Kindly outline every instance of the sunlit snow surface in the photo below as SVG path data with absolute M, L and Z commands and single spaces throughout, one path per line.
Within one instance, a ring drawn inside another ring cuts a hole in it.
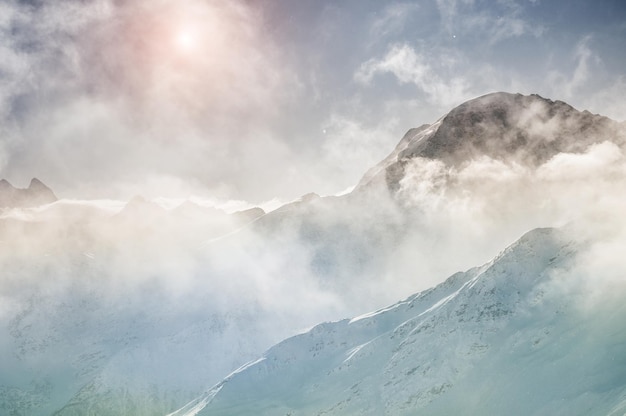
M 148 416 L 171 413 L 196 397 L 181 413 L 276 414 L 400 414 L 426 408 L 429 414 L 510 414 L 512 405 L 523 414 L 591 414 L 620 413 L 621 405 L 624 277 L 626 190 L 626 131 L 623 124 L 540 97 L 498 93 L 474 99 L 454 109 L 435 123 L 410 130 L 390 156 L 369 171 L 353 192 L 340 197 L 321 198 L 311 193 L 267 214 L 261 209 L 232 213 L 238 205 L 220 208 L 215 201 L 187 200 L 76 201 L 62 200 L 38 207 L 0 209 L 0 414 L 79 416 L 87 414 Z M 378 308 L 442 282 L 450 274 L 485 262 L 529 229 L 576 224 L 577 234 L 616 239 L 574 258 L 567 250 L 546 257 L 555 244 L 524 243 L 483 268 L 456 275 L 445 284 L 387 308 Z M 353 316 L 358 318 L 322 325 L 263 353 L 274 344 L 316 324 Z M 224 379 L 234 368 L 261 355 L 265 360 Z M 473 412 L 458 411 L 461 403 Z
M 487 265 L 454 275 L 438 286 L 384 309 L 350 320 L 321 324 L 307 333 L 288 339 L 267 351 L 263 358 L 230 376 L 175 415 L 415 415 L 483 414 L 548 415 L 622 415 L 626 407 L 626 327 L 623 323 L 626 308 L 618 297 L 607 296 L 601 303 L 590 303 L 588 288 L 574 271 L 577 255 L 587 243 L 570 241 L 566 232 L 553 229 L 538 229 L 529 233 Z

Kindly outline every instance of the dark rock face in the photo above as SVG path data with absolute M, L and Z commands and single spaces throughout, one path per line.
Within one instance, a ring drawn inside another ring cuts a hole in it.
M 605 117 L 594 115 L 588 112 L 580 112 L 564 102 L 547 100 L 537 95 L 524 96 L 520 94 L 495 93 L 474 99 L 457 107 L 445 116 L 441 125 L 429 139 L 410 146 L 398 156 L 402 159 L 417 156 L 442 159 L 450 164 L 458 164 L 470 158 L 484 155 L 497 159 L 514 158 L 536 165 L 546 161 L 555 154 L 561 152 L 581 152 L 603 134 L 616 128 L 615 123 Z
M 57 198 L 51 189 L 36 178 L 33 178 L 30 183 L 29 187 L 24 189 L 16 188 L 4 179 L 0 180 L 0 208 L 20 208 L 37 206 L 57 201 Z
M 622 147 L 626 141 L 626 129 L 620 124 L 608 118 L 585 111 L 580 111 L 561 101 L 553 101 L 539 96 L 503 93 L 493 93 L 469 101 L 457 107 L 428 128 L 411 129 L 392 154 L 394 160 L 387 160 L 383 168 L 389 190 L 395 190 L 398 182 L 404 175 L 404 167 L 409 160 L 420 157 L 440 160 L 449 166 L 460 167 L 476 159 L 486 157 L 507 162 L 512 162 L 534 167 L 541 165 L 557 154 L 562 152 L 581 153 L 591 145 L 609 139 Z

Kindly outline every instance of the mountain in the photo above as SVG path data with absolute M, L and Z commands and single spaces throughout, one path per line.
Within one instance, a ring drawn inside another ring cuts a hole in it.
M 16 188 L 4 179 L 0 180 L 0 208 L 15 208 L 32 207 L 55 202 L 57 198 L 51 189 L 36 178 L 33 178 L 26 189 Z
M 504 362 L 513 338 L 513 315 L 524 338 L 541 339 L 533 324 L 518 321 L 525 315 L 547 328 L 575 321 L 581 327 L 570 332 L 585 341 L 596 335 L 601 358 L 591 360 L 602 371 L 619 377 L 613 368 L 606 369 L 603 356 L 620 358 L 604 335 L 622 333 L 615 320 L 623 314 L 620 303 L 604 302 L 615 312 L 594 312 L 588 317 L 577 315 L 571 296 L 561 296 L 571 307 L 567 315 L 533 307 L 517 284 L 492 268 L 459 274 L 445 286 L 436 286 L 453 273 L 487 261 L 522 234 L 534 228 L 605 221 L 612 233 L 619 229 L 622 213 L 613 213 L 625 190 L 623 134 L 610 119 L 580 112 L 553 100 L 497 93 L 489 99 L 471 100 L 434 123 L 408 132 L 390 156 L 369 172 L 354 192 L 337 198 L 309 194 L 268 214 L 257 210 L 229 215 L 189 203 L 170 211 L 137 197 L 122 209 L 74 210 L 84 203 L 65 201 L 37 210 L 4 210 L 0 215 L 0 414 L 43 416 L 164 414 L 184 405 L 233 370 L 282 340 L 313 325 L 373 309 L 429 287 L 438 287 L 392 309 L 405 315 L 378 314 L 391 322 L 388 326 L 374 317 L 323 325 L 297 341 L 332 357 L 306 369 L 326 382 L 325 368 L 336 370 L 349 351 L 381 335 L 380 339 L 362 347 L 327 384 L 318 385 L 303 376 L 304 390 L 288 392 L 303 403 L 310 392 L 311 406 L 326 403 L 324 397 L 340 402 L 341 383 L 359 378 L 345 368 L 360 368 L 361 355 L 385 340 L 405 352 L 407 373 L 418 360 L 390 335 L 418 309 L 439 320 L 438 329 L 454 330 L 465 312 L 456 302 L 460 298 L 484 311 L 492 300 L 480 298 L 493 289 L 509 313 L 482 323 L 488 331 L 479 333 L 456 331 L 488 353 L 471 355 L 471 374 L 466 374 L 461 359 L 439 379 L 439 368 L 433 364 L 423 387 L 403 376 L 380 388 L 396 407 L 402 390 L 393 383 L 400 379 L 414 391 L 450 384 L 445 397 L 458 399 L 463 381 L 475 388 L 491 388 L 475 382 L 479 373 L 513 389 L 519 386 L 497 374 L 524 373 L 524 368 L 497 366 L 487 356 Z M 556 253 L 560 231 L 542 231 L 532 240 L 538 251 L 556 252 L 549 258 L 520 256 L 518 270 L 543 270 L 540 280 L 557 287 L 561 282 L 543 274 L 560 274 L 560 265 L 569 267 L 567 247 Z M 395 358 L 381 349 L 371 367 L 380 371 L 363 382 L 360 396 L 379 400 L 370 391 Z M 258 388 L 247 369 L 228 379 L 212 407 L 228 399 L 229 390 L 240 394 L 239 380 L 248 380 Z M 620 273 L 621 246 L 591 262 Z M 537 145 L 500 147 L 511 128 Z M 293 373 L 303 375 L 309 359 L 292 340 L 287 343 L 299 362 Z M 583 349 L 576 351 L 590 377 L 584 383 L 602 380 L 582 357 L 597 354 Z M 590 386 L 581 396 L 600 395 L 614 387 L 609 383 Z M 264 371 L 269 400 L 279 401 L 270 371 Z M 418 339 L 431 351 L 450 352 L 434 338 Z M 336 336 L 347 344 L 335 351 L 323 340 Z M 444 336 L 462 352 L 468 345 L 451 334 Z M 514 357 L 534 371 L 532 354 Z M 576 136 L 582 119 L 589 123 L 584 137 Z M 571 134 L 548 133 L 553 126 L 571 129 Z M 589 279 L 574 292 L 592 291 Z M 284 358 L 279 347 L 271 350 L 279 363 Z M 492 408 L 476 414 L 502 414 L 507 412 Z M 349 398 L 356 408 L 364 403 L 356 395 Z M 476 294 L 480 282 L 496 282 Z M 543 146 L 558 154 L 542 158 Z M 250 368 L 261 369 L 273 360 L 267 359 Z M 474 309 L 467 309 L 467 320 L 476 320 Z M 506 117 L 488 108 L 506 108 Z M 310 346 L 306 337 L 315 338 L 320 346 Z M 436 304 L 463 287 L 459 294 Z M 461 308 L 445 315 L 454 304 Z M 478 115 L 453 117 L 457 113 Z
M 607 304 L 582 305 L 589 300 L 583 284 L 591 276 L 575 277 L 576 258 L 588 243 L 573 240 L 566 230 L 537 229 L 528 233 L 487 264 L 452 276 L 434 288 L 419 293 L 386 308 L 348 320 L 320 324 L 308 332 L 288 339 L 271 348 L 259 359 L 236 371 L 185 407 L 168 416 L 219 415 L 394 415 L 505 414 L 528 415 L 614 415 L 626 412 L 626 333 L 623 321 L 626 311 L 623 302 L 609 296 Z
M 406 165 L 413 159 L 420 158 L 440 160 L 449 166 L 460 167 L 469 162 L 483 157 L 537 167 L 559 153 L 581 153 L 592 144 L 611 139 L 622 147 L 626 142 L 626 130 L 623 125 L 606 117 L 579 110 L 562 101 L 553 101 L 535 94 L 527 95 L 499 92 L 482 96 L 463 103 L 432 124 L 409 130 L 392 153 L 363 177 L 357 189 L 364 187 L 371 182 L 384 181 L 392 191 L 397 190 L 399 181 L 404 177 Z
M 309 263 L 305 266 L 340 294 L 349 290 L 358 301 L 389 295 L 388 302 L 402 295 L 397 284 L 383 293 L 369 285 L 380 280 L 381 276 L 402 275 L 409 271 L 442 278 L 456 271 L 487 260 L 517 236 L 533 228 L 560 225 L 574 218 L 574 210 L 562 215 L 575 200 L 575 194 L 593 186 L 574 179 L 583 174 L 578 167 L 552 166 L 560 157 L 597 159 L 594 155 L 587 156 L 595 147 L 608 144 L 617 153 L 626 151 L 626 130 L 623 125 L 605 117 L 578 110 L 561 101 L 555 101 L 538 96 L 498 92 L 470 100 L 453 109 L 433 123 L 410 129 L 386 158 L 366 172 L 353 192 L 341 197 L 307 198 L 287 205 L 260 218 L 249 230 L 267 240 L 268 250 L 279 250 L 286 245 L 305 248 Z M 564 178 L 558 185 L 543 173 L 556 170 Z M 607 177 L 600 181 L 611 182 L 610 169 L 598 170 Z M 446 257 L 444 253 L 453 248 L 459 255 L 454 258 Z M 588 181 L 601 180 L 594 173 L 587 177 Z M 570 194 L 571 201 L 558 197 L 560 193 Z
M 603 293 L 605 305 L 594 304 L 590 311 L 585 294 L 596 291 L 593 273 L 579 271 L 578 259 L 586 247 L 558 230 L 542 228 L 528 235 L 484 267 L 453 276 L 443 284 L 364 319 L 323 324 L 312 331 L 278 344 L 252 365 L 243 367 L 173 415 L 266 414 L 270 415 L 487 414 L 622 414 L 626 408 L 624 355 L 616 352 L 622 342 L 624 307 L 608 293 Z M 372 297 L 382 299 L 408 285 L 405 275 L 414 276 L 414 285 L 421 285 L 431 276 L 470 267 L 469 258 L 475 262 L 529 229 L 604 217 L 608 225 L 619 217 L 602 212 L 624 186 L 623 168 L 626 132 L 622 123 L 535 95 L 496 93 L 469 100 L 433 123 L 409 130 L 389 156 L 367 172 L 354 191 L 346 196 L 304 199 L 264 216 L 250 229 L 267 239 L 268 252 L 287 246 L 306 249 L 308 263 L 303 264 L 333 293 L 342 293 L 352 311 Z
M 265 211 L 259 207 L 250 208 L 245 210 L 235 212 L 231 214 L 238 221 L 245 224 L 256 220 L 264 215 L 265 215 Z

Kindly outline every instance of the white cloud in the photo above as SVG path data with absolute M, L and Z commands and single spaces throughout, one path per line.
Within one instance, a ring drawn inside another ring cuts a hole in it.
M 368 125 L 363 121 L 345 115 L 333 114 L 325 124 L 325 139 L 322 146 L 324 163 L 335 172 L 336 176 L 349 178 L 346 183 L 338 184 L 338 190 L 353 186 L 358 182 L 364 172 L 364 167 L 370 167 L 376 165 L 385 155 L 389 153 L 397 141 L 397 137 L 394 133 L 397 127 L 397 121 L 391 114 L 388 119 L 376 125 Z
M 355 79 L 360 82 L 369 83 L 377 73 L 382 73 L 389 72 L 396 76 L 401 83 L 414 83 L 419 86 L 423 85 L 428 75 L 432 72 L 430 66 L 424 62 L 424 58 L 416 53 L 414 49 L 407 45 L 397 45 L 392 48 L 382 60 L 373 59 L 364 63 L 355 75 Z
M 436 3 L 444 26 L 448 32 L 448 33 L 453 34 L 457 28 L 457 22 L 461 13 L 459 9 L 465 6 L 469 6 L 474 4 L 474 0 L 437 0 Z
M 420 9 L 420 5 L 416 3 L 398 2 L 400 3 L 394 3 L 388 6 L 382 11 L 382 15 L 373 22 L 370 30 L 373 38 L 378 39 L 394 34 L 399 33 L 405 26 L 414 13 L 415 13 Z
M 488 8 L 478 7 L 474 0 L 437 0 L 437 4 L 444 28 L 449 35 L 468 36 L 487 39 L 487 44 L 491 46 L 504 40 L 524 36 L 540 37 L 544 32 L 544 28 L 529 21 L 523 17 L 523 8 L 516 0 L 498 1 L 493 7 Z
M 390 73 L 395 76 L 401 84 L 412 84 L 427 95 L 429 101 L 442 106 L 448 106 L 460 103 L 464 99 L 471 95 L 470 90 L 470 84 L 466 78 L 454 75 L 444 78 L 440 73 L 441 67 L 434 68 L 431 64 L 432 60 L 422 53 L 418 53 L 415 49 L 406 44 L 392 46 L 382 59 L 371 59 L 363 63 L 354 75 L 356 81 L 363 84 L 370 84 L 374 77 L 380 74 Z M 453 66 L 456 58 L 442 54 L 438 62 L 446 66 Z
M 584 100 L 589 109 L 594 109 L 594 111 L 601 111 L 603 115 L 605 115 L 615 120 L 626 122 L 626 103 L 623 97 L 626 97 L 626 76 L 623 75 L 618 77 L 609 85 L 594 92 Z
M 394 286 L 407 288 L 411 284 L 423 284 L 425 288 L 457 270 L 467 268 L 489 259 L 528 230 L 539 227 L 569 226 L 581 240 L 592 237 L 600 245 L 592 250 L 592 257 L 602 252 L 602 258 L 614 256 L 624 245 L 626 232 L 621 231 L 615 234 L 614 230 L 626 230 L 623 213 L 626 208 L 626 199 L 622 190 L 626 185 L 626 158 L 622 149 L 611 142 L 603 142 L 591 146 L 581 153 L 560 153 L 537 168 L 511 161 L 482 158 L 470 161 L 455 169 L 435 160 L 415 158 L 407 162 L 397 195 L 417 224 L 405 242 L 394 249 L 394 261 L 386 271 L 394 279 Z M 603 273 L 600 261 L 592 263 L 597 268 L 595 273 L 585 273 L 585 279 L 592 284 L 596 276 Z M 625 270 L 619 264 L 624 262 L 612 259 L 604 265 L 616 264 L 616 270 Z M 405 280 L 402 276 L 419 276 L 419 282 Z M 608 249 L 603 252 L 602 245 L 606 245 Z M 620 275 L 611 270 L 610 275 Z M 619 278 L 626 282 L 622 273 Z
M 296 153 L 276 134 L 284 110 L 300 92 L 296 78 L 281 57 L 281 52 L 265 33 L 256 11 L 242 2 L 209 2 L 191 0 L 181 3 L 169 0 L 120 2 L 101 0 L 88 3 L 65 1 L 29 6 L 20 2 L 5 4 L 0 29 L 5 35 L 0 40 L 0 108 L 2 143 L 0 176 L 19 182 L 22 175 L 40 177 L 62 194 L 68 189 L 73 196 L 86 189 L 89 197 L 129 197 L 136 193 L 153 193 L 154 189 L 142 191 L 141 184 L 156 182 L 155 177 L 176 179 L 156 186 L 156 191 L 166 195 L 176 194 L 176 183 L 187 182 L 187 186 L 220 192 L 223 198 L 242 197 L 261 200 L 273 197 L 275 188 L 264 189 L 259 182 L 277 184 L 286 159 L 308 164 L 307 152 Z M 191 26 L 201 28 L 196 32 L 198 47 L 191 53 L 177 49 L 174 42 L 177 31 Z M 256 185 L 250 182 L 252 168 L 258 172 Z M 129 189 L 129 193 L 119 194 L 121 188 Z M 134 181 L 134 191 L 127 188 Z M 249 166 L 245 171 L 237 166 Z
M 589 35 L 580 41 L 576 47 L 575 56 L 576 56 L 577 64 L 570 81 L 566 86 L 565 93 L 565 97 L 570 97 L 573 95 L 577 88 L 581 87 L 584 83 L 588 81 L 590 76 L 590 67 L 591 61 L 596 61 L 600 60 L 594 55 L 589 46 L 591 39 Z
M 489 43 L 492 45 L 507 39 L 528 35 L 538 37 L 542 35 L 544 31 L 544 29 L 540 27 L 536 27 L 523 19 L 511 16 L 501 16 L 492 21 L 486 22 L 484 27 L 488 27 L 489 39 Z
M 585 181 L 591 178 L 600 182 L 613 176 L 620 181 L 625 173 L 623 163 L 624 155 L 620 148 L 615 144 L 611 142 L 605 142 L 593 145 L 584 153 L 580 154 L 561 153 L 555 156 L 539 168 L 537 174 L 541 177 L 551 181 L 560 181 L 564 182 L 573 181 Z
M 594 52 L 589 45 L 593 40 L 592 36 L 588 35 L 580 40 L 576 45 L 573 54 L 573 59 L 575 62 L 575 67 L 572 72 L 568 74 L 558 70 L 554 70 L 550 72 L 548 77 L 553 90 L 553 95 L 566 99 L 576 98 L 585 88 L 589 86 L 594 71 L 601 63 L 601 59 Z

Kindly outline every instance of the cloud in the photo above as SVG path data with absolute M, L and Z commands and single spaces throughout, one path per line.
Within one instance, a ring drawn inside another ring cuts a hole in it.
M 517 2 L 498 2 L 495 6 L 476 1 L 437 1 L 443 26 L 426 26 L 427 3 L 396 3 L 377 7 L 380 17 L 357 29 L 338 18 L 329 26 L 307 26 L 311 14 L 288 14 L 295 32 L 268 25 L 262 10 L 250 2 L 188 1 L 92 1 L 25 2 L 15 0 L 0 4 L 0 174 L 17 183 L 36 175 L 62 195 L 127 198 L 136 193 L 184 199 L 193 194 L 202 208 L 217 205 L 232 210 L 248 206 L 232 197 L 262 200 L 344 188 L 391 149 L 404 129 L 432 121 L 463 100 L 497 89 L 549 92 L 555 99 L 584 94 L 603 62 L 592 37 L 583 37 L 570 53 L 573 66 L 556 52 L 547 81 L 542 65 L 548 54 L 535 43 L 545 30 L 527 18 Z M 2 270 L 0 322 L 7 323 L 20 310 L 25 318 L 14 325 L 34 347 L 43 339 L 74 340 L 81 332 L 67 316 L 79 316 L 109 336 L 139 329 L 156 338 L 169 331 L 182 337 L 219 332 L 223 321 L 230 329 L 200 346 L 208 354 L 227 349 L 254 353 L 303 326 L 364 312 L 440 282 L 451 273 L 487 261 L 531 227 L 576 223 L 607 238 L 580 261 L 590 266 L 586 275 L 605 273 L 619 279 L 623 235 L 606 233 L 624 215 L 624 151 L 607 141 L 579 153 L 560 154 L 533 170 L 519 162 L 479 158 L 453 170 L 437 161 L 416 159 L 409 164 L 400 188 L 401 209 L 382 195 L 374 203 L 332 206 L 329 215 L 319 214 L 320 229 L 296 218 L 292 229 L 307 235 L 305 242 L 290 234 L 256 234 L 245 229 L 236 235 L 241 246 L 207 226 L 139 216 L 123 223 L 107 222 L 117 204 L 59 204 L 44 211 L 7 213 L 0 239 Z M 624 115 L 625 80 L 609 78 L 605 87 L 587 96 L 594 106 Z M 173 40 L 178 30 L 195 30 L 199 21 L 201 49 L 177 50 Z M 530 41 L 532 55 L 511 46 L 512 57 L 486 62 L 492 48 L 513 45 L 506 40 Z M 528 123 L 528 130 L 549 135 L 562 125 Z M 310 28 L 332 27 L 334 31 L 322 34 L 319 45 L 307 38 L 318 33 Z M 295 54 L 308 72 L 297 71 L 287 54 Z M 287 32 L 295 39 L 293 51 L 283 47 Z M 376 39 L 360 50 L 362 32 Z M 336 17 L 352 15 L 335 4 Z M 206 382 L 223 374 L 206 370 Z M 342 35 L 340 48 L 329 33 Z M 309 108 L 312 88 L 319 92 Z M 0 348 L 13 337 L 0 337 Z M 540 68 L 526 73 L 525 65 Z M 389 78 L 398 88 L 387 88 Z M 203 323 L 190 329 L 189 322 Z
M 87 3 L 65 0 L 53 3 L 8 1 L 3 3 L 0 48 L 0 108 L 2 144 L 6 160 L 0 175 L 18 183 L 37 175 L 62 195 L 80 197 L 85 190 L 107 197 L 127 198 L 136 193 L 155 193 L 159 189 L 143 192 L 139 183 L 157 184 L 159 178 L 177 178 L 204 194 L 219 193 L 221 197 L 262 201 L 278 196 L 287 200 L 309 191 L 335 193 L 365 169 L 376 152 L 381 158 L 394 147 L 392 138 L 387 151 L 362 151 L 352 173 L 339 164 L 321 131 L 332 118 L 350 120 L 375 134 L 389 117 L 394 117 L 396 138 L 411 127 L 432 121 L 466 99 L 496 90 L 536 92 L 557 98 L 567 98 L 552 86 L 565 85 L 569 79 L 593 79 L 599 67 L 580 49 L 581 69 L 575 77 L 564 66 L 558 49 L 551 62 L 546 55 L 556 50 L 556 36 L 545 40 L 547 48 L 537 47 L 542 25 L 530 19 L 528 8 L 517 2 L 440 1 L 436 4 L 401 2 L 371 5 L 358 10 L 363 19 L 354 19 L 349 5 L 325 4 L 280 6 L 239 1 L 229 2 L 190 0 L 127 1 L 99 0 Z M 181 30 L 197 33 L 196 49 L 178 50 L 175 40 Z M 618 95 L 603 87 L 610 99 L 598 98 L 593 103 L 614 102 L 613 108 L 619 109 Z M 568 91 L 575 95 L 591 93 L 577 80 Z M 559 75 L 546 81 L 543 63 L 548 62 Z M 166 182 L 162 192 L 173 197 L 176 192 L 173 179 Z M 501 44 L 508 39 L 515 39 L 514 48 Z M 118 182 L 116 189 L 107 189 L 111 182 Z M 607 107 L 598 104 L 595 112 Z
M 20 183 L 21 175 L 41 177 L 59 192 L 91 189 L 90 197 L 130 197 L 119 194 L 112 183 L 135 183 L 134 193 L 142 193 L 140 183 L 154 181 L 154 177 L 176 177 L 205 193 L 219 189 L 253 198 L 271 198 L 274 190 L 250 183 L 249 171 L 256 169 L 260 181 L 264 176 L 274 183 L 284 161 L 295 155 L 277 133 L 280 116 L 298 93 L 297 81 L 275 45 L 264 33 L 262 20 L 257 10 L 241 2 L 168 1 L 148 2 L 141 1 L 121 2 L 103 0 L 87 3 L 67 0 L 30 6 L 22 2 L 4 4 L 0 50 L 3 88 L 0 97 L 0 114 L 3 118 L 2 139 L 6 162 L 0 174 Z M 183 50 L 175 42 L 179 32 L 193 30 L 197 49 Z M 163 194 L 174 194 L 176 190 L 163 185 Z M 243 164 L 250 166 L 245 173 L 237 167 Z M 299 158 L 306 164 L 306 154 Z
M 447 276 L 453 272 L 488 260 L 526 231 L 539 227 L 557 227 L 566 226 L 576 230 L 574 235 L 581 240 L 590 239 L 601 242 L 612 234 L 611 228 L 625 226 L 621 213 L 626 205 L 626 199 L 620 190 L 626 185 L 626 157 L 623 147 L 600 136 L 597 142 L 577 152 L 558 154 L 536 167 L 516 158 L 494 159 L 485 156 L 466 160 L 461 166 L 451 167 L 438 160 L 414 158 L 407 162 L 396 196 L 415 224 L 406 240 L 395 249 L 394 261 L 386 272 L 400 279 L 398 286 L 406 282 L 398 276 L 418 276 L 430 285 L 438 282 L 426 276 Z M 548 135 L 556 126 L 540 123 L 531 127 L 537 132 L 544 126 Z M 611 254 L 625 241 L 611 238 Z M 585 278 L 592 282 L 595 274 L 585 272 Z M 567 128 L 561 123 L 556 129 L 562 131 Z
M 587 35 L 578 41 L 573 52 L 573 59 L 575 63 L 573 71 L 569 74 L 556 70 L 551 71 L 548 75 L 555 95 L 562 97 L 565 99 L 570 99 L 581 95 L 582 91 L 587 90 L 592 82 L 592 75 L 597 67 L 601 65 L 601 59 L 595 54 L 590 45 L 593 40 L 593 36 Z
M 21 220 L 2 223 L 0 238 L 2 271 L 0 291 L 3 306 L 0 310 L 0 350 L 8 350 L 9 342 L 21 342 L 22 363 L 51 360 L 74 375 L 75 369 L 66 357 L 87 353 L 118 340 L 126 346 L 114 346 L 100 359 L 123 375 L 129 368 L 139 372 L 135 362 L 117 367 L 111 356 L 154 348 L 155 354 L 140 354 L 152 369 L 176 354 L 179 345 L 194 353 L 181 360 L 197 370 L 177 375 L 191 384 L 215 381 L 246 356 L 260 354 L 264 348 L 306 326 L 322 321 L 354 315 L 392 302 L 442 281 L 454 272 L 484 263 L 531 228 L 570 224 L 599 240 L 580 260 L 586 277 L 605 273 L 606 287 L 620 279 L 621 261 L 616 259 L 624 246 L 621 232 L 613 233 L 625 210 L 626 160 L 623 149 L 615 143 L 600 141 L 576 153 L 561 153 L 535 167 L 522 160 L 477 158 L 453 168 L 440 161 L 416 158 L 408 162 L 395 201 L 384 190 L 362 200 L 358 194 L 344 199 L 312 200 L 301 205 L 301 217 L 294 208 L 283 215 L 280 222 L 267 215 L 264 229 L 244 227 L 232 235 L 210 221 L 211 214 L 199 207 L 199 216 L 191 222 L 151 204 L 117 217 L 110 217 L 116 202 L 83 203 L 66 201 L 38 210 L 24 211 L 0 218 Z M 348 154 L 366 142 L 376 147 L 390 125 L 364 125 L 350 118 L 335 116 L 326 127 L 335 140 L 326 142 L 324 152 L 348 163 L 368 156 Z M 539 105 L 518 116 L 520 125 L 534 133 L 548 136 L 568 126 L 537 117 L 546 109 Z M 169 371 L 142 380 L 161 386 L 172 386 Z M 98 113 L 97 107 L 88 107 L 90 113 Z M 86 344 L 71 344 L 78 338 Z
M 449 33 L 454 33 L 454 29 L 457 21 L 461 13 L 459 9 L 460 9 L 464 6 L 470 6 L 474 4 L 474 0 L 437 0 L 436 3 L 444 26 Z
M 400 183 L 401 200 L 420 208 L 430 215 L 457 216 L 459 206 L 467 210 L 467 214 L 478 215 L 479 222 L 490 223 L 489 218 L 501 218 L 511 221 L 522 220 L 524 216 L 542 218 L 549 225 L 554 226 L 588 216 L 603 209 L 598 202 L 605 200 L 619 200 L 621 196 L 613 197 L 612 188 L 621 186 L 626 176 L 626 159 L 622 149 L 612 142 L 607 141 L 591 145 L 583 153 L 560 153 L 536 168 L 531 168 L 516 161 L 496 160 L 484 157 L 469 162 L 458 168 L 449 167 L 440 162 L 418 158 L 412 160 L 406 170 L 407 174 Z
M 243 229 L 232 239 L 219 239 L 217 243 L 205 244 L 215 231 L 208 211 L 196 222 L 173 216 L 163 209 L 125 218 L 108 219 L 122 207 L 118 201 L 63 201 L 44 208 L 5 213 L 0 219 L 19 219 L 21 225 L 3 230 L 2 241 L 12 241 L 11 250 L 3 250 L 2 260 L 6 266 L 3 286 L 4 296 L 18 293 L 38 278 L 41 261 L 53 270 L 65 270 L 63 264 L 69 260 L 69 270 L 84 266 L 105 277 L 101 287 L 114 298 L 121 287 L 139 301 L 146 285 L 163 289 L 164 303 L 185 296 L 197 297 L 198 309 L 215 297 L 222 299 L 215 305 L 222 312 L 243 303 L 253 303 L 272 316 L 280 318 L 298 303 L 311 321 L 328 319 L 331 315 L 366 310 L 435 284 L 452 273 L 488 260 L 530 228 L 576 223 L 582 229 L 595 222 L 608 223 L 618 217 L 626 202 L 619 189 L 626 185 L 626 158 L 622 149 L 610 142 L 600 142 L 579 153 L 561 153 L 535 168 L 512 161 L 481 158 L 454 169 L 439 161 L 416 158 L 408 164 L 397 195 L 401 210 L 382 193 L 376 195 L 376 205 L 332 203 L 311 216 L 286 218 L 286 226 L 269 234 Z M 61 292 L 75 279 L 71 274 L 58 276 Z M 376 254 L 368 255 L 368 238 L 374 238 Z M 351 288 L 350 300 L 339 297 L 346 286 Z M 324 267 L 332 272 L 333 280 L 325 280 Z M 302 316 L 292 321 L 293 327 L 303 325 Z M 32 261 L 32 266 L 20 269 L 20 261 Z M 207 206 L 215 206 L 219 201 L 198 201 Z M 317 231 L 328 237 L 322 241 L 316 241 Z M 293 297 L 295 293 L 306 293 L 306 299 Z M 329 306 L 322 311 L 317 308 L 321 303 Z M 190 299 L 184 307 L 196 307 Z M 91 253 L 93 258 L 85 258 L 82 253 Z
M 589 147 L 586 153 L 582 154 L 574 154 L 562 153 L 555 156 L 548 162 L 540 167 L 538 171 L 538 175 L 543 178 L 553 181 L 562 181 L 562 182 L 587 180 L 587 178 L 593 177 L 595 182 L 605 178 L 610 178 L 614 176 L 619 180 L 626 172 L 623 171 L 624 156 L 621 149 L 615 144 L 611 142 L 603 142 Z
M 598 62 L 598 58 L 593 54 L 589 46 L 591 40 L 591 36 L 586 36 L 576 45 L 575 55 L 577 63 L 569 83 L 565 87 L 565 97 L 571 97 L 577 88 L 583 85 L 589 79 L 590 73 L 589 67 L 592 60 Z
M 443 26 L 450 36 L 468 36 L 478 39 L 486 39 L 486 43 L 491 46 L 511 38 L 517 38 L 523 36 L 540 37 L 544 32 L 544 28 L 529 21 L 523 16 L 524 8 L 516 1 L 501 1 L 489 8 L 483 8 L 480 3 L 473 0 L 437 0 L 437 5 Z
M 2 142 L 0 142 L 0 172 L 4 169 L 8 162 L 8 158 L 9 158 L 7 150 L 5 148 L 5 144 Z
M 386 6 L 381 13 L 381 16 L 374 20 L 370 28 L 371 36 L 376 39 L 383 38 L 401 32 L 414 13 L 416 13 L 420 8 L 419 4 L 413 3 L 399 2 Z
M 483 23 L 483 19 L 478 19 L 477 26 L 482 26 L 484 25 L 490 28 L 489 32 L 489 43 L 493 45 L 507 39 L 519 37 L 526 35 L 530 35 L 536 37 L 540 37 L 544 31 L 542 27 L 535 27 L 526 21 L 517 17 L 507 16 L 501 16 L 492 21 Z
M 392 46 L 382 59 L 373 58 L 363 63 L 354 75 L 354 80 L 362 84 L 370 84 L 376 75 L 388 73 L 394 75 L 401 84 L 413 84 L 421 91 L 425 93 L 429 101 L 441 106 L 448 106 L 459 103 L 470 95 L 470 84 L 463 76 L 450 76 L 445 78 L 440 75 L 440 71 L 455 65 L 455 56 L 442 54 L 438 62 L 439 66 L 435 68 L 431 65 L 432 60 L 428 59 L 425 54 L 419 53 L 413 48 L 406 44 Z
M 626 103 L 620 98 L 626 96 L 626 76 L 619 76 L 612 84 L 603 88 L 600 88 L 584 100 L 589 109 L 602 109 L 603 114 L 615 120 L 624 122 L 626 119 Z
M 385 121 L 375 125 L 369 125 L 363 120 L 341 114 L 332 114 L 329 120 L 325 121 L 323 132 L 325 139 L 322 145 L 323 159 L 327 165 L 337 171 L 337 177 L 345 177 L 349 178 L 342 186 L 347 187 L 357 183 L 363 174 L 362 166 L 374 166 L 380 161 L 381 155 L 385 155 L 396 140 L 395 131 L 397 127 L 397 121 L 391 116 Z

